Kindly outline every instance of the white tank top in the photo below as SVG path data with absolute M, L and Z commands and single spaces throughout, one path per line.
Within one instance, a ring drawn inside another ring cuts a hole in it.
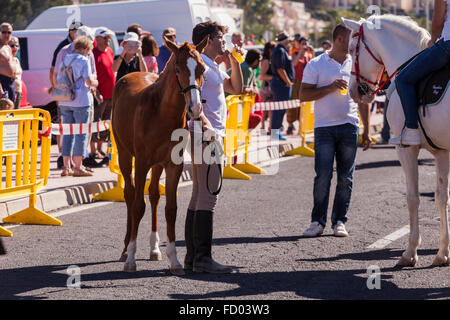
M 446 42 L 447 41 L 450 40 L 450 0 L 446 0 L 446 17 L 442 34 L 442 36 Z

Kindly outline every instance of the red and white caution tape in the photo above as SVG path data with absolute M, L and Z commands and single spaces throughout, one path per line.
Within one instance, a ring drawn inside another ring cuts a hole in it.
M 105 120 L 107 121 L 103 121 L 92 123 L 68 124 L 52 124 L 52 128 L 51 133 L 53 135 L 69 135 L 84 134 L 88 134 L 105 131 L 109 130 L 110 124 L 110 120 Z
M 255 104 L 253 108 L 253 111 L 265 111 L 282 110 L 295 108 L 300 107 L 300 102 L 299 98 L 294 100 L 282 101 L 275 101 L 256 103 Z

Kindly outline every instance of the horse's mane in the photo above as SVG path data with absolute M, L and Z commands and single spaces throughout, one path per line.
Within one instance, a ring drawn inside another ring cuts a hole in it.
M 420 27 L 411 17 L 407 16 L 400 16 L 389 14 L 384 15 L 372 15 L 366 20 L 375 24 L 375 20 L 378 18 L 382 28 L 388 28 L 391 30 L 395 29 L 396 33 L 410 41 L 415 43 L 419 43 L 420 47 L 424 50 L 427 46 L 428 42 L 431 38 L 430 33 L 425 29 Z

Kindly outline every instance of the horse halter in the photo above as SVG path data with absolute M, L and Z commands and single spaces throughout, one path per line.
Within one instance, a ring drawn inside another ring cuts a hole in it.
M 185 96 L 186 94 L 187 93 L 192 90 L 198 90 L 201 98 L 201 89 L 196 85 L 191 85 L 185 88 L 182 87 L 178 77 L 178 75 L 175 71 L 175 80 L 179 87 L 181 92 L 181 94 Z M 202 99 L 201 102 L 203 103 L 207 103 L 205 102 L 207 101 Z M 191 110 L 191 106 L 189 106 L 189 111 L 192 112 Z
M 194 89 L 199 91 L 201 95 L 201 89 L 196 85 L 191 85 L 185 88 L 182 87 L 177 74 L 175 71 L 175 79 L 179 87 L 182 94 L 184 95 L 190 91 Z
M 368 84 L 378 87 L 373 91 L 372 95 L 376 94 L 383 88 L 385 84 L 393 78 L 398 72 L 397 70 L 383 82 L 382 81 L 383 76 L 386 70 L 386 68 L 383 62 L 375 56 L 367 45 L 364 39 L 364 33 L 363 24 L 361 24 L 359 32 L 355 33 L 352 37 L 354 38 L 358 37 L 356 48 L 355 57 L 354 70 L 350 73 L 355 76 L 358 86 L 358 90 L 361 95 L 368 95 L 370 88 Z M 383 66 L 383 70 L 379 78 L 379 81 L 374 82 L 364 77 L 360 73 L 360 68 L 359 59 L 361 42 L 363 44 L 367 51 L 373 59 L 379 64 Z

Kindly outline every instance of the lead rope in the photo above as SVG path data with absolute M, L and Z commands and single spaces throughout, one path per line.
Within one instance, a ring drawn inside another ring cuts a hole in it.
M 211 191 L 209 184 L 209 179 L 210 171 L 212 164 L 208 164 L 207 175 L 206 179 L 207 189 L 210 193 L 210 194 L 214 196 L 218 195 L 221 191 L 223 182 L 222 171 L 222 165 L 220 161 L 216 161 L 219 172 L 219 178 L 220 180 L 218 190 L 214 191 L 215 192 Z M 216 149 L 219 149 L 221 153 L 217 158 L 216 160 L 220 159 L 220 157 L 223 153 L 223 150 L 221 150 L 221 145 L 216 141 L 212 142 L 207 142 L 208 145 L 213 144 L 214 146 L 213 150 L 211 151 L 211 155 L 212 157 L 216 157 Z

